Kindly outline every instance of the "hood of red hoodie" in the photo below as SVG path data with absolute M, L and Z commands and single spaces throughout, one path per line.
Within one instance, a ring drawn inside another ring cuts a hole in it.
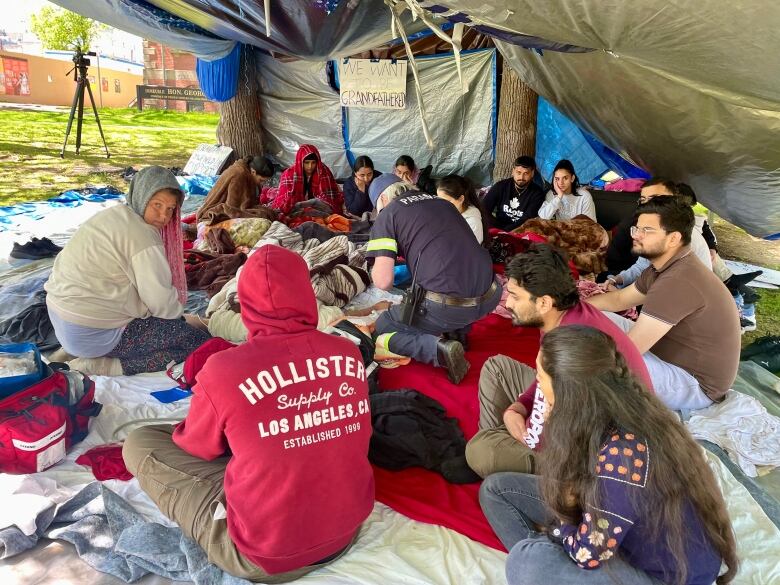
M 241 318 L 248 331 L 248 339 L 258 336 L 292 334 L 315 330 L 318 323 L 317 303 L 311 284 L 308 267 L 302 257 L 295 253 L 276 245 L 265 245 L 253 252 L 243 266 L 238 282 L 238 293 L 241 309 Z

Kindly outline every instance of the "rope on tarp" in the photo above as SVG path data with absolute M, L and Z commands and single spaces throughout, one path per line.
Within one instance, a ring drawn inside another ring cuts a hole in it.
M 426 10 L 421 7 L 417 0 L 399 0 L 405 3 L 411 12 L 415 20 L 418 18 L 438 37 L 452 46 L 462 94 L 468 93 L 469 89 L 468 83 L 464 81 L 461 62 L 462 40 L 464 25 L 463 23 L 456 23 L 454 27 L 452 38 L 448 35 L 437 25 L 431 20 Z
M 407 6 L 398 3 L 393 0 L 384 0 L 391 12 L 391 18 L 395 28 L 398 32 L 403 40 L 409 64 L 412 69 L 418 101 L 418 105 L 423 132 L 428 146 L 431 150 L 435 148 L 435 144 L 431 136 L 427 121 L 417 65 L 403 25 L 399 16 Z

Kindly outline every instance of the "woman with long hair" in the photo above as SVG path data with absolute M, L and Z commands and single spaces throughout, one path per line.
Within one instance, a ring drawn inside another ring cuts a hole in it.
M 479 243 L 483 243 L 488 230 L 488 226 L 485 215 L 474 186 L 469 179 L 453 174 L 440 179 L 437 183 L 437 196 L 452 203 L 468 223 Z
M 343 183 L 343 190 L 345 202 L 345 208 L 347 212 L 355 216 L 361 216 L 365 213 L 373 210 L 373 205 L 369 197 L 369 188 L 372 182 L 377 176 L 381 176 L 381 173 L 375 170 L 374 163 L 370 157 L 363 155 L 356 158 L 352 168 L 352 175 Z
M 538 460 L 540 477 L 517 473 L 494 473 L 483 483 L 480 494 L 481 505 L 496 533 L 510 552 L 506 570 L 509 584 L 614 584 L 724 585 L 733 580 L 738 568 L 735 539 L 721 492 L 700 448 L 674 414 L 642 386 L 630 372 L 611 338 L 598 330 L 582 326 L 562 326 L 544 336 L 537 360 L 537 383 L 546 400 L 545 444 Z M 719 577 L 722 563 L 727 569 Z
M 581 215 L 587 216 L 595 222 L 596 218 L 595 204 L 589 192 L 580 186 L 572 163 L 566 159 L 562 159 L 556 165 L 553 174 L 552 181 L 553 189 L 546 194 L 545 202 L 539 210 L 538 216 L 543 219 L 569 220 Z

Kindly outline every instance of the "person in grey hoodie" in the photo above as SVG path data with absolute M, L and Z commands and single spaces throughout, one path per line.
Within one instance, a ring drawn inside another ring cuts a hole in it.
M 81 225 L 56 259 L 49 279 L 45 285 L 48 312 L 57 337 L 66 352 L 79 358 L 114 357 L 120 361 L 123 373 L 128 375 L 164 369 L 170 361 L 181 361 L 208 338 L 208 334 L 187 324 L 183 317 L 183 304 L 186 300 L 186 282 L 184 277 L 180 217 L 183 194 L 173 174 L 163 167 L 146 167 L 134 176 L 124 205 L 117 205 L 98 213 Z

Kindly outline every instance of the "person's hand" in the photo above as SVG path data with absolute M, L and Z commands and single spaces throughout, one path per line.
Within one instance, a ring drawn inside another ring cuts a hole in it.
M 521 414 L 515 411 L 510 408 L 505 411 L 503 416 L 503 420 L 506 427 L 511 436 L 521 443 L 526 445 L 526 437 L 527 433 L 525 417 Z
M 357 188 L 361 191 L 365 192 L 368 185 L 368 182 L 365 181 L 361 179 L 356 176 L 354 176 L 354 182 Z
M 717 251 L 713 249 L 710 249 L 709 251 L 711 259 L 712 262 L 715 263 L 717 255 Z
M 380 301 L 373 305 L 372 310 L 378 312 L 380 312 L 388 310 L 392 305 L 393 304 L 389 301 Z
M 609 276 L 604 284 L 604 290 L 608 292 L 614 291 L 618 290 L 619 286 L 623 284 L 622 277 L 618 276 Z

